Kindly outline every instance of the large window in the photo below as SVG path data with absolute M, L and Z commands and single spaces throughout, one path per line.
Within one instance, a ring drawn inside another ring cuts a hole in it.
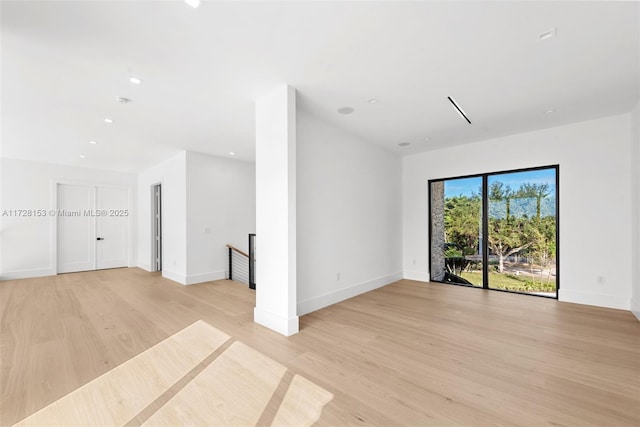
M 558 166 L 545 167 L 429 181 L 430 245 L 430 280 L 474 287 L 531 294 L 557 298 L 558 280 Z

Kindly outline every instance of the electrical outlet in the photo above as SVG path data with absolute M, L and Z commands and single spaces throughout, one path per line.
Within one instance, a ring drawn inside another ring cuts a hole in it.
M 340 273 L 338 272 L 336 276 L 337 277 L 336 280 L 339 281 L 340 281 Z
M 597 276 L 597 283 L 600 285 L 604 285 L 606 284 L 606 280 L 604 276 Z
M 416 265 L 416 260 L 414 257 L 413 261 L 413 265 Z
M 210 227 L 206 227 L 205 229 L 204 227 L 204 232 L 205 234 L 209 234 L 211 233 L 211 229 Z

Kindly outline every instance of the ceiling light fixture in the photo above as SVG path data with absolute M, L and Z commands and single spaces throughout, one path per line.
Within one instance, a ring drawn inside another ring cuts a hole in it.
M 95 140 L 91 140 L 90 142 L 89 140 L 89 144 L 94 145 L 98 144 L 97 143 Z
M 109 118 L 104 118 L 104 122 L 110 124 L 112 124 L 114 122 L 113 119 Z
M 379 101 L 375 98 L 370 98 L 368 101 L 369 104 L 374 104 L 378 102 Z
M 544 114 L 550 114 L 555 112 L 555 109 L 551 108 L 552 109 L 548 109 L 544 111 Z
M 236 153 L 234 152 L 229 152 L 229 155 L 234 156 L 235 156 Z
M 201 1 L 203 0 L 184 0 L 185 3 L 191 7 L 195 9 L 201 6 L 203 2 Z
M 82 154 L 80 155 L 79 156 L 80 159 L 84 159 L 87 157 L 83 154 Z
M 539 41 L 543 41 L 548 39 L 553 38 L 557 36 L 557 27 L 556 29 L 555 27 L 551 29 L 543 32 L 539 34 L 538 39 L 539 37 Z
M 406 147 L 410 145 L 410 142 L 402 142 L 397 145 L 401 147 Z
M 130 76 L 129 79 L 129 81 L 133 84 L 140 85 L 142 83 L 142 79 L 139 78 L 134 76 Z
M 346 115 L 352 114 L 355 110 L 354 108 L 350 107 L 342 107 L 337 110 L 337 112 L 341 114 Z
M 471 122 L 465 113 L 462 109 L 457 103 L 455 103 L 457 102 L 450 97 L 446 97 L 455 108 L 459 115 L 469 123 L 467 124 L 471 124 Z

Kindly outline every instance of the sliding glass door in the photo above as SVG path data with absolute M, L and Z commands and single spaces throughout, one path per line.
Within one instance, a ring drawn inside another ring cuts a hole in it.
M 557 190 L 558 166 L 546 167 L 429 181 L 429 191 L 431 280 L 441 282 L 552 297 L 557 297 L 558 279 L 558 231 L 557 214 L 558 194 Z
M 437 181 L 431 182 L 431 232 L 432 280 L 442 281 L 479 287 L 483 287 L 482 271 L 482 177 L 477 177 L 465 178 Z

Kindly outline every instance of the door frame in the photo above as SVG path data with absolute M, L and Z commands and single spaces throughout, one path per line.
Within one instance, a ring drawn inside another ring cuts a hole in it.
M 429 179 L 427 185 L 428 235 L 428 249 L 427 253 L 428 277 L 429 282 L 440 283 L 451 285 L 502 292 L 527 295 L 537 297 L 559 300 L 560 280 L 560 179 L 560 168 L 559 164 L 552 164 L 550 165 L 524 168 L 483 173 L 464 175 L 438 179 Z M 556 238 L 556 290 L 555 297 L 539 295 L 531 293 L 490 288 L 488 278 L 488 204 L 489 200 L 486 194 L 488 190 L 488 180 L 489 176 L 500 175 L 512 173 L 535 171 L 546 169 L 555 169 L 555 188 L 556 228 L 555 232 Z M 466 285 L 461 283 L 445 282 L 433 280 L 431 275 L 432 271 L 431 261 L 432 217 L 432 183 L 437 182 L 451 180 L 462 179 L 465 178 L 482 178 L 482 184 L 483 193 L 482 198 L 483 234 L 483 244 L 482 248 L 483 256 L 483 287 Z
M 50 196 L 51 194 L 50 204 L 51 208 L 49 212 L 53 211 L 54 215 L 49 215 L 50 225 L 51 258 L 50 260 L 51 270 L 53 275 L 58 275 L 58 218 L 57 214 L 58 210 L 58 185 L 75 185 L 93 187 L 115 188 L 127 190 L 129 210 L 128 223 L 127 221 L 128 231 L 128 267 L 135 267 L 135 262 L 134 243 L 135 235 L 134 220 L 135 216 L 134 205 L 134 192 L 132 186 L 97 183 L 92 181 L 61 179 L 50 179 Z
M 150 257 L 150 271 L 153 272 L 162 271 L 164 263 L 163 260 L 164 255 L 163 244 L 163 226 L 164 221 L 163 217 L 164 205 L 164 198 L 162 194 L 163 183 L 161 181 L 150 184 L 150 242 L 151 246 Z M 160 205 L 159 209 L 160 223 L 160 231 L 159 235 L 160 241 L 160 268 L 158 269 L 156 264 L 157 252 L 155 238 L 155 207 L 156 203 L 155 196 L 155 188 L 160 187 Z

